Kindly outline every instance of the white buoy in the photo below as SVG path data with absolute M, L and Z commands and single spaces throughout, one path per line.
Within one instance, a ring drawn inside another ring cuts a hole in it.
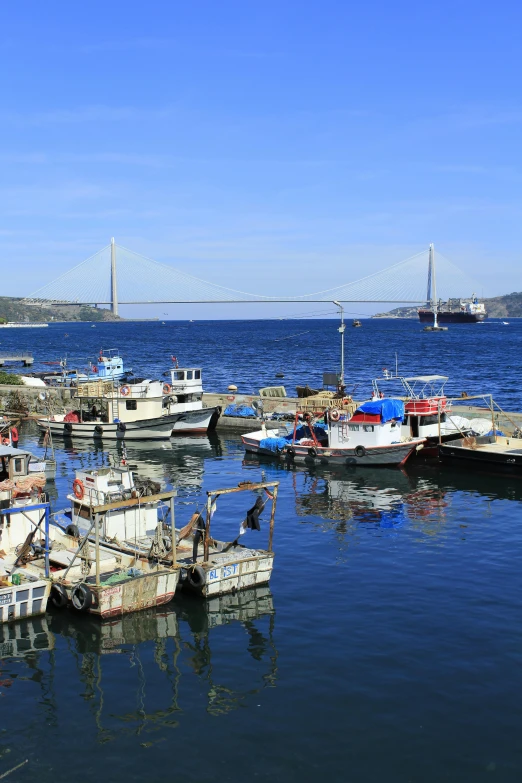
M 228 386 L 228 391 L 233 392 L 237 392 L 238 388 L 236 385 L 232 384 Z

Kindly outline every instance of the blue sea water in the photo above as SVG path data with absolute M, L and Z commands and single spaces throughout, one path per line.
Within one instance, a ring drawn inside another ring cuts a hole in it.
M 234 485 L 246 478 L 280 481 L 274 543 L 277 556 L 270 587 L 207 603 L 180 597 L 163 610 L 130 615 L 106 625 L 72 612 L 50 612 L 46 618 L 3 627 L 0 666 L 0 774 L 27 760 L 10 778 L 14 781 L 160 781 L 176 778 L 198 781 L 394 781 L 520 781 L 522 774 L 520 675 L 522 662 L 520 559 L 522 483 L 515 478 L 450 471 L 434 463 L 409 463 L 407 471 L 296 469 L 245 456 L 238 436 L 213 434 L 208 437 L 183 437 L 164 444 L 129 444 L 128 457 L 141 473 L 178 488 L 177 524 L 182 525 L 205 499 L 205 490 Z M 337 323 L 330 321 L 223 322 L 68 325 L 0 334 L 0 351 L 30 347 L 39 363 L 67 355 L 80 366 L 103 348 L 117 347 L 137 373 L 158 378 L 175 354 L 182 364 L 203 365 L 206 389 L 222 390 L 232 381 L 244 392 L 275 384 L 320 383 L 323 370 L 338 369 Z M 362 329 L 347 329 L 347 384 L 367 390 L 382 367 L 394 367 L 397 352 L 400 372 L 449 374 L 448 391 L 491 392 L 508 411 L 522 408 L 519 386 L 522 330 L 518 322 L 450 327 L 447 333 L 425 334 L 412 322 L 364 321 Z M 102 464 L 116 447 L 99 448 L 79 442 L 73 448 L 57 447 L 58 478 L 50 493 L 54 509 L 63 508 L 78 466 Z M 214 536 L 232 540 L 249 500 L 237 498 L 221 502 L 213 520 Z M 32 426 L 23 426 L 21 443 L 40 454 L 42 446 Z M 248 531 L 249 543 L 262 546 L 267 537 L 266 523 L 260 533 Z

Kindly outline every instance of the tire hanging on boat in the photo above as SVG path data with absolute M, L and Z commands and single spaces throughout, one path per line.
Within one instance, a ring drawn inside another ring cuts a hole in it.
M 66 422 L 64 426 L 64 433 L 67 434 L 71 434 L 73 430 L 73 426 L 72 423 L 68 422 Z
M 366 454 L 366 450 L 364 446 L 360 445 L 356 446 L 354 451 L 356 456 L 360 458 L 365 456 Z
M 65 534 L 72 537 L 77 538 L 79 538 L 79 529 L 77 525 L 73 524 L 69 524 L 65 530 Z
M 91 590 L 85 584 L 81 583 L 74 587 L 71 596 L 73 607 L 79 611 L 87 611 L 93 603 L 93 596 Z
M 96 434 L 101 436 L 103 433 L 103 427 L 100 426 L 102 425 L 97 424 L 94 429 L 94 430 Z
M 65 588 L 62 584 L 56 583 L 51 587 L 50 597 L 51 601 L 55 607 L 61 609 L 65 607 L 68 603 L 68 599 L 67 594 Z
M 190 587 L 193 589 L 200 591 L 202 590 L 206 582 L 206 572 L 201 566 L 197 565 L 196 566 L 190 567 L 187 571 L 187 581 Z

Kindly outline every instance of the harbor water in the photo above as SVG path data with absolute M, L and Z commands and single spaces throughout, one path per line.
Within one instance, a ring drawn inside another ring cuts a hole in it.
M 168 606 L 103 623 L 75 612 L 51 610 L 46 617 L 1 628 L 0 695 L 4 718 L 0 731 L 0 774 L 24 763 L 10 778 L 14 781 L 161 781 L 176 778 L 192 781 L 332 781 L 515 782 L 522 777 L 520 674 L 522 662 L 520 559 L 522 548 L 522 482 L 515 478 L 451 471 L 432 463 L 408 463 L 406 470 L 291 468 L 244 454 L 239 436 L 216 433 L 155 444 L 129 444 L 126 456 L 137 472 L 178 490 L 176 524 L 181 527 L 204 501 L 206 491 L 248 480 L 280 480 L 274 543 L 276 557 L 270 586 L 207 602 L 179 596 Z M 338 369 L 338 336 L 335 321 L 291 321 L 110 324 L 55 324 L 46 329 L 2 334 L 2 351 L 32 350 L 37 371 L 66 354 L 80 368 L 103 348 L 119 348 L 127 365 L 141 376 L 159 377 L 176 355 L 181 365 L 203 366 L 205 390 L 222 391 L 232 382 L 247 393 L 268 385 L 320 385 L 323 371 Z M 448 394 L 490 392 L 506 410 L 521 410 L 522 323 L 455 326 L 440 334 L 423 333 L 415 322 L 374 320 L 347 332 L 347 385 L 360 399 L 371 389 L 371 378 L 398 363 L 402 374 L 449 374 Z M 49 485 L 53 509 L 65 508 L 76 468 L 100 465 L 118 457 L 118 446 L 75 442 L 73 447 L 57 440 L 58 479 Z M 220 502 L 213 521 L 213 535 L 229 541 L 235 538 L 251 498 Z M 20 444 L 41 455 L 43 446 L 33 425 L 23 425 Z M 246 545 L 266 545 L 267 519 L 260 532 L 248 530 Z

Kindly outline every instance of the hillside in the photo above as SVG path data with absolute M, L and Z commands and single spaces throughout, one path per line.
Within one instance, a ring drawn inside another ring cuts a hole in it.
M 22 299 L 10 297 L 0 297 L 0 322 L 21 322 L 82 321 L 104 321 L 123 320 L 113 315 L 110 310 L 92 307 L 87 305 L 51 306 L 44 307 L 24 304 Z
M 503 318 L 508 317 L 513 318 L 518 317 L 522 317 L 522 292 L 514 292 L 503 296 L 481 299 L 486 307 L 489 317 L 494 318 Z M 417 308 L 409 306 L 407 307 L 399 307 L 387 312 L 374 315 L 373 318 L 385 317 L 406 318 L 417 319 Z

